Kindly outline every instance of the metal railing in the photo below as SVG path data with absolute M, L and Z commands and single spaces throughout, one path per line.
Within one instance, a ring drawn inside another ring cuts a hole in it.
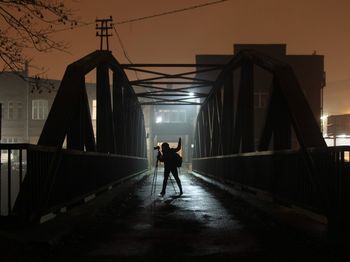
M 26 173 L 27 161 L 27 154 L 26 154 L 28 146 L 27 144 L 0 144 L 1 156 L 0 161 L 1 165 L 0 174 L 0 215 L 10 215 L 11 213 L 14 202 L 21 188 L 24 177 Z
M 323 215 L 327 215 L 330 209 L 337 207 L 341 209 L 345 208 L 350 205 L 350 146 L 343 146 L 341 147 L 331 147 L 326 149 L 313 149 L 307 150 L 312 162 L 313 170 L 310 169 L 301 151 L 289 150 L 270 152 L 272 151 L 237 154 L 193 159 L 193 171 L 224 181 L 240 185 L 243 187 L 248 187 L 253 191 L 263 191 L 268 193 L 273 197 L 287 203 L 300 206 Z
M 58 149 L 52 147 L 48 147 L 28 144 L 0 144 L 0 147 L 3 157 L 1 165 L 1 184 L 0 188 L 1 206 L 1 216 L 18 217 L 23 220 L 37 220 L 41 216 L 50 212 L 54 212 L 82 200 L 87 196 L 105 190 L 118 181 L 130 176 L 147 170 L 147 159 L 139 157 L 91 152 L 84 152 L 76 150 Z

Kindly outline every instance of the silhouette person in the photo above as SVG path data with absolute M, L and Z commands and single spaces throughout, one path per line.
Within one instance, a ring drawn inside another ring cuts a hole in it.
M 180 191 L 179 195 L 183 194 L 181 182 L 179 178 L 178 173 L 176 162 L 176 152 L 178 152 L 181 148 L 181 138 L 179 138 L 178 144 L 177 148 L 170 148 L 169 144 L 165 142 L 161 145 L 162 153 L 159 150 L 157 158 L 159 161 L 164 162 L 164 176 L 162 190 L 160 193 L 161 196 L 164 196 L 166 189 L 167 181 L 171 172 L 173 175 L 176 181 Z

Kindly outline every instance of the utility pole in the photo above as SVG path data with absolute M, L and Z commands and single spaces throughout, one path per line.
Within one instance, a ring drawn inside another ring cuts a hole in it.
M 99 37 L 100 37 L 100 50 L 108 50 L 109 52 L 109 43 L 108 38 L 113 35 L 107 31 L 113 28 L 113 23 L 112 25 L 113 20 L 111 15 L 110 18 L 104 19 L 96 19 L 96 30 L 100 30 L 96 32 L 96 36 Z M 106 41 L 106 49 L 104 49 L 104 38 Z

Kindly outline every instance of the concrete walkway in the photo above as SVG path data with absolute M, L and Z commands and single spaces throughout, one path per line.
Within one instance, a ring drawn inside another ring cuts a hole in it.
M 118 213 L 118 208 L 112 204 L 107 208 L 100 212 L 99 221 L 88 234 L 85 228 L 78 246 L 83 243 L 84 248 L 79 252 L 73 252 L 73 257 L 79 257 L 85 261 L 138 261 L 159 260 L 176 261 L 180 260 L 193 261 L 302 261 L 310 260 L 327 261 L 333 260 L 330 253 L 322 245 L 296 232 L 275 223 L 240 199 L 236 198 L 205 183 L 186 173 L 182 173 L 180 177 L 183 183 L 184 195 L 178 198 L 172 186 L 171 181 L 168 181 L 167 194 L 163 197 L 151 195 L 153 175 L 149 175 L 134 191 L 127 202 L 128 210 Z M 156 188 L 157 195 L 161 190 L 162 176 L 163 171 L 159 170 Z
M 184 186 L 184 195 L 178 198 L 170 180 L 168 183 L 167 192 L 164 197 L 150 196 L 152 178 L 150 176 L 137 191 L 135 195 L 139 201 L 136 212 L 127 218 L 128 229 L 122 232 L 118 231 L 112 234 L 112 242 L 101 244 L 87 255 L 92 258 L 131 257 L 154 257 L 159 256 L 173 258 L 179 256 L 193 257 L 234 254 L 240 256 L 244 256 L 251 252 L 255 252 L 257 245 L 252 233 L 242 224 L 238 218 L 228 212 L 215 197 L 188 175 L 182 175 L 181 179 Z M 156 190 L 157 194 L 161 191 L 162 173 L 158 177 Z M 125 229 L 126 225 L 119 225 Z
M 68 235 L 55 245 L 45 246 L 45 245 L 17 248 L 18 252 L 25 250 L 29 255 L 22 255 L 23 259 L 17 259 L 13 261 L 79 261 L 92 262 L 103 261 L 218 261 L 337 261 L 336 255 L 323 243 L 310 238 L 299 232 L 275 222 L 264 214 L 241 199 L 225 192 L 183 171 L 180 177 L 183 185 L 184 195 L 178 198 L 169 180 L 165 197 L 158 197 L 161 187 L 163 170 L 159 169 L 156 187 L 156 195 L 151 195 L 153 173 L 148 175 L 126 194 L 115 196 L 109 204 L 84 219 Z

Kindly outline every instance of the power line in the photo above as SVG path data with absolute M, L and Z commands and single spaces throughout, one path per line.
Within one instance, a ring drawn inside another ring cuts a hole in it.
M 179 9 L 172 10 L 161 13 L 151 15 L 142 17 L 125 20 L 117 22 L 116 23 L 112 25 L 114 30 L 116 34 L 124 55 L 130 64 L 133 64 L 127 52 L 120 35 L 117 30 L 115 26 L 116 25 L 120 25 L 141 21 L 158 17 L 182 12 L 189 11 L 196 9 L 213 5 L 219 4 L 230 1 L 231 0 L 219 0 L 217 1 L 209 2 L 201 4 L 191 6 Z M 46 33 L 48 34 L 55 33 L 71 30 L 75 30 L 74 29 L 91 25 L 95 23 L 95 21 L 91 22 L 87 22 L 77 25 L 74 27 L 69 28 L 65 28 Z
M 124 45 L 120 35 L 116 28 L 114 24 L 112 26 L 115 32 L 118 39 L 118 43 L 119 42 L 125 57 L 128 61 L 130 64 L 134 64 L 133 63 L 130 58 Z
M 124 55 L 127 60 L 130 64 L 134 64 L 133 63 L 130 58 L 125 47 L 121 37 L 114 24 L 112 24 L 112 26 L 115 32 L 118 39 L 118 41 L 122 49 Z M 139 77 L 137 71 L 134 70 L 134 73 L 137 80 L 139 80 Z
M 117 30 L 115 26 L 116 25 L 121 25 L 125 24 L 144 20 L 162 16 L 168 15 L 191 10 L 208 6 L 218 4 L 229 1 L 230 0 L 217 0 L 219 1 L 210 2 L 196 5 L 184 8 L 178 9 L 173 10 L 165 12 L 147 16 L 131 19 L 126 20 L 117 22 L 116 23 L 112 25 L 124 54 L 125 58 L 127 59 L 130 64 L 133 64 L 127 52 L 120 35 Z M 86 23 L 86 25 L 92 24 L 90 23 Z
M 115 24 L 120 25 L 135 22 L 158 17 L 168 15 L 191 10 L 208 6 L 218 4 L 220 4 L 224 2 L 231 1 L 229 0 L 217 0 L 219 1 L 210 2 L 202 4 L 200 4 L 184 8 L 178 9 L 173 10 L 161 13 L 151 15 L 137 18 L 130 19 L 118 22 Z
M 120 25 L 141 21 L 158 17 L 188 11 L 195 9 L 223 3 L 231 0 L 217 0 L 219 1 L 210 2 L 196 5 L 179 9 L 177 9 L 147 16 L 120 21 L 115 23 L 116 25 Z M 65 31 L 72 30 L 82 27 L 88 26 L 94 24 L 95 24 L 95 20 L 90 22 L 82 23 L 73 27 L 60 29 L 50 32 L 46 33 L 49 34 L 56 33 Z

